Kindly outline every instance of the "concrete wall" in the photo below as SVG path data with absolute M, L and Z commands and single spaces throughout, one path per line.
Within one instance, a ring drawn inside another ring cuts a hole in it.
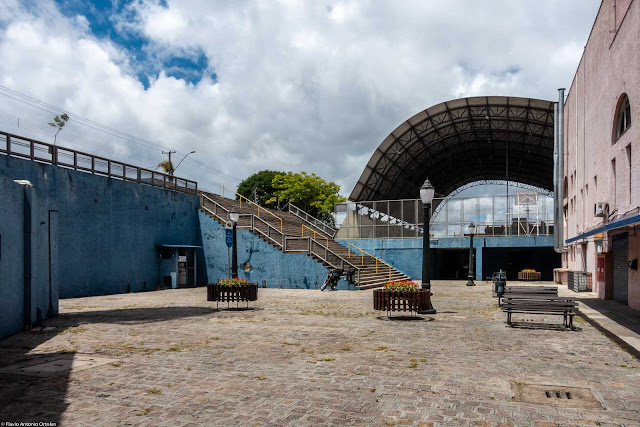
M 200 245 L 198 212 L 199 201 L 197 196 L 100 176 L 11 157 L 0 155 L 0 173 L 12 179 L 27 179 L 34 185 L 38 200 L 37 217 L 38 275 L 39 289 L 48 291 L 49 273 L 48 269 L 49 219 L 57 213 L 58 257 L 57 266 L 60 298 L 123 293 L 129 284 L 132 291 L 150 290 L 161 284 L 160 262 L 156 244 L 177 244 Z M 201 283 L 206 283 L 206 273 L 203 268 L 197 273 Z M 198 265 L 204 266 L 202 250 L 199 252 Z
M 0 226 L 0 339 L 22 330 L 24 311 L 24 260 L 23 256 L 24 250 L 24 192 L 23 187 L 0 175 Z
M 387 262 L 400 271 L 415 280 L 422 280 L 422 239 L 343 239 L 338 241 L 344 245 L 351 243 Z M 513 236 L 507 237 L 479 236 L 474 238 L 475 258 L 475 272 L 477 281 L 483 279 L 482 269 L 483 265 L 483 248 L 488 247 L 492 248 L 511 247 L 516 248 L 553 247 L 553 236 Z M 431 241 L 431 249 L 438 249 L 457 248 L 464 249 L 469 248 L 469 238 L 444 238 Z
M 564 142 L 565 164 L 564 177 L 567 181 L 568 191 L 563 204 L 567 209 L 565 220 L 565 240 L 604 224 L 605 219 L 593 216 L 594 203 L 601 201 L 609 203 L 611 212 L 615 212 L 610 221 L 640 211 L 640 2 L 628 0 L 603 0 L 582 58 L 567 97 L 564 112 Z M 563 265 L 573 270 L 588 270 L 596 278 L 596 257 L 595 246 L 592 238 L 583 246 L 581 241 L 568 247 L 569 251 L 563 258 Z M 631 106 L 631 127 L 617 140 L 614 130 L 618 103 L 623 94 L 628 95 Z M 636 275 L 630 271 L 629 294 L 630 306 L 640 308 L 640 295 L 631 290 L 638 284 Z M 636 258 L 640 255 L 638 245 L 630 244 L 629 258 Z M 631 147 L 631 164 L 626 150 Z M 612 164 L 615 159 L 615 176 Z
M 293 288 L 314 289 L 319 288 L 327 274 L 327 269 L 318 262 L 306 254 L 284 253 L 264 241 L 247 230 L 237 229 L 239 277 L 246 278 L 251 282 L 256 282 L 261 286 L 265 285 L 270 288 Z M 225 228 L 216 221 L 203 213 L 200 213 L 200 225 L 207 272 L 210 282 L 215 282 L 221 278 L 226 278 L 228 273 L 227 248 L 225 241 Z M 339 284 L 339 289 L 347 289 L 347 284 L 342 279 Z M 245 271 L 243 264 L 248 261 L 251 266 L 251 270 Z

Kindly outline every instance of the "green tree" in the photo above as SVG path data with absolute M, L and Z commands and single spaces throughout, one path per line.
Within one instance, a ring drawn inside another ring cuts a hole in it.
M 48 123 L 48 125 L 53 127 L 57 129 L 57 130 L 54 136 L 54 145 L 56 145 L 57 137 L 58 133 L 63 129 L 69 119 L 69 116 L 65 113 L 64 113 L 60 115 L 56 115 L 54 118 L 54 122 L 52 122 Z
M 254 190 L 257 203 L 262 206 L 266 206 L 268 200 L 272 198 L 274 194 L 274 189 L 272 183 L 274 178 L 278 175 L 281 175 L 285 173 L 283 172 L 268 170 L 263 170 L 253 174 L 242 181 L 237 188 L 237 192 L 253 202 L 254 200 Z M 236 198 L 240 198 L 237 195 Z
M 331 224 L 334 224 L 333 211 L 336 203 L 346 202 L 346 198 L 339 195 L 340 186 L 333 182 L 325 180 L 314 174 L 288 172 L 288 173 L 275 176 L 272 182 L 274 190 L 274 196 L 266 203 L 273 204 L 279 196 L 280 201 L 290 202 L 319 219 Z

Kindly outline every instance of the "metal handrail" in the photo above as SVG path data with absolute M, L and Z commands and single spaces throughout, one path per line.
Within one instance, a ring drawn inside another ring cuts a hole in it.
M 284 249 L 285 242 L 285 235 L 270 224 L 264 220 L 252 214 L 246 214 L 248 215 L 252 215 L 253 219 L 252 220 L 252 225 L 251 229 L 258 232 L 264 236 L 271 240 L 277 245 Z M 261 230 L 255 227 L 255 219 L 263 223 L 267 226 L 267 233 L 265 233 Z M 271 236 L 271 232 L 272 228 L 276 233 L 279 233 L 282 237 L 283 242 L 279 242 L 272 237 Z
M 351 247 L 353 247 L 361 252 L 362 261 L 362 265 L 364 265 L 364 258 L 362 254 L 363 253 L 368 255 L 376 260 L 376 273 L 378 273 L 378 262 L 382 263 L 388 266 L 389 270 L 389 281 L 391 281 L 392 269 L 394 268 L 389 264 L 387 263 L 375 256 L 367 252 L 362 249 L 351 243 L 348 243 L 348 255 L 350 258 L 351 254 Z
M 273 213 L 267 209 L 259 205 L 227 186 L 222 183 L 222 195 L 224 198 L 224 192 L 225 188 L 229 190 L 236 195 L 240 197 L 240 208 L 242 208 L 242 199 L 244 199 L 251 204 L 257 206 L 258 213 L 257 217 L 260 218 L 260 209 L 261 209 L 276 218 L 280 221 L 280 232 L 284 231 L 283 230 L 283 219 Z
M 225 221 L 229 219 L 229 210 L 203 193 L 201 193 L 201 207 L 219 219 L 223 221 Z M 204 201 L 205 199 L 214 205 L 216 211 L 212 211 L 206 207 Z M 219 208 L 226 212 L 227 214 L 227 218 L 220 217 L 217 213 L 217 209 Z
M 74 168 L 72 169 L 125 180 L 188 193 L 197 193 L 197 182 L 118 161 L 56 145 L 9 133 L 0 130 L 0 135 L 4 135 L 6 139 L 5 148 L 0 148 L 0 152 L 8 155 L 51 164 L 55 166 Z M 29 154 L 14 150 L 13 146 L 28 148 Z M 73 163 L 68 163 L 60 159 L 61 155 L 73 158 Z M 96 169 L 96 161 L 104 163 L 106 170 Z M 142 172 L 150 174 L 150 179 L 142 179 Z M 90 167 L 81 165 L 90 163 Z M 181 187 L 178 182 L 185 183 Z M 46 152 L 46 157 L 41 156 Z M 11 141 L 15 138 L 19 141 Z
M 302 250 L 287 250 L 287 240 L 307 240 L 308 244 L 306 252 L 315 255 L 323 261 L 334 268 L 339 268 L 329 261 L 328 253 L 332 254 L 341 261 L 341 267 L 344 268 L 345 264 L 356 270 L 357 276 L 356 282 L 360 283 L 360 268 L 329 248 L 329 241 L 327 237 L 308 227 L 303 224 L 303 232 L 305 227 L 314 233 L 314 237 L 298 237 L 288 236 L 263 219 L 258 217 L 254 214 L 241 214 L 241 216 L 250 216 L 251 220 L 249 228 L 251 232 L 257 232 L 271 241 L 285 252 L 305 252 Z M 226 221 L 229 218 L 223 218 L 216 212 L 219 207 L 229 215 L 229 210 L 225 208 L 217 202 L 213 200 L 205 194 L 201 194 L 201 208 L 222 221 Z M 267 231 L 266 233 L 255 226 L 256 219 L 267 226 Z M 324 254 L 313 251 L 313 243 L 324 249 Z M 272 231 L 282 236 L 282 243 L 271 236 Z M 316 240 L 318 235 L 326 240 L 326 246 Z M 205 205 L 206 200 L 214 205 L 214 212 Z
M 316 237 L 319 236 L 325 239 L 327 247 L 328 247 L 329 243 L 329 239 L 325 236 L 307 226 L 303 224 L 301 224 L 302 226 L 302 231 L 301 236 L 304 237 L 304 232 L 305 228 L 313 233 L 314 239 L 318 238 Z
M 356 282 L 360 284 L 360 268 L 354 264 L 347 260 L 346 260 L 340 255 L 335 252 L 314 239 L 309 238 L 310 242 L 309 249 L 309 254 L 314 254 L 320 258 L 325 262 L 334 268 L 338 267 L 334 265 L 328 260 L 327 254 L 330 253 L 336 257 L 341 260 L 341 268 L 344 268 L 344 263 L 350 266 L 356 270 L 357 276 Z M 318 253 L 312 251 L 312 247 L 311 242 L 312 242 L 324 249 L 325 255 L 324 253 L 324 258 Z
M 319 229 L 324 233 L 328 234 L 333 238 L 338 231 L 324 222 L 314 217 L 306 212 L 295 205 L 289 202 L 288 205 L 288 212 L 292 214 L 305 221 L 311 225 Z M 305 216 L 299 214 L 301 213 Z

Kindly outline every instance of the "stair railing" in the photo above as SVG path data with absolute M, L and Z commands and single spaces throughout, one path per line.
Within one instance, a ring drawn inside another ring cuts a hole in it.
M 251 205 L 257 206 L 257 217 L 260 218 L 260 214 L 261 210 L 278 219 L 280 224 L 280 232 L 283 232 L 283 219 L 273 213 L 269 210 L 264 208 L 242 195 L 238 193 L 226 185 L 222 184 L 222 196 L 224 197 L 225 188 L 230 191 L 239 197 L 240 207 L 242 209 L 242 203 L 243 199 Z
M 288 211 L 299 218 L 320 230 L 322 232 L 328 235 L 333 239 L 338 231 L 324 222 L 314 217 L 296 206 L 289 202 L 288 205 Z
M 379 263 L 386 265 L 388 267 L 389 277 L 389 281 L 391 281 L 392 272 L 393 268 L 390 264 L 387 263 L 375 256 L 352 244 L 353 243 L 348 243 L 348 257 L 351 258 L 351 247 L 359 251 L 360 251 L 361 261 L 361 265 L 364 265 L 364 256 L 365 254 L 374 259 L 376 263 L 375 266 L 377 274 L 379 266 L 378 268 Z
M 327 248 L 329 245 L 329 239 L 325 236 L 317 231 L 312 229 L 306 225 L 302 224 L 301 232 L 301 236 L 304 237 L 305 228 L 306 229 L 313 234 L 313 239 L 317 241 L 318 237 L 325 239 Z
M 229 218 L 229 210 L 203 193 L 201 193 L 201 207 L 215 217 L 222 221 L 227 221 Z M 206 203 L 213 205 L 211 210 L 206 205 Z M 218 212 L 220 211 L 224 212 L 224 216 L 221 216 Z
M 241 219 L 244 217 L 250 217 L 249 225 L 240 226 L 261 235 L 285 252 L 300 253 L 307 253 L 315 256 L 327 264 L 334 268 L 344 268 L 348 266 L 352 268 L 356 271 L 356 283 L 360 283 L 360 267 L 347 260 L 340 255 L 329 248 L 329 241 L 327 237 L 322 235 L 306 226 L 301 225 L 314 233 L 314 237 L 301 237 L 287 236 L 276 228 L 271 224 L 253 214 L 241 214 Z M 201 208 L 216 218 L 223 222 L 228 221 L 230 211 L 220 204 L 203 193 L 201 193 Z M 301 240 L 307 242 L 306 249 L 292 248 L 293 243 Z M 315 237 L 319 237 L 325 240 L 326 246 L 319 242 Z M 339 260 L 339 265 L 332 261 L 330 255 Z M 322 249 L 317 252 L 316 247 Z
M 312 238 L 309 238 L 309 254 L 316 256 L 334 268 L 338 268 L 345 269 L 345 266 L 349 266 L 356 271 L 356 283 L 360 284 L 360 267 L 359 267 L 347 260 L 337 253 L 325 246 L 323 244 Z M 340 266 L 334 264 L 329 258 L 329 254 L 340 260 Z M 314 244 L 320 247 L 323 250 L 320 252 L 315 252 Z

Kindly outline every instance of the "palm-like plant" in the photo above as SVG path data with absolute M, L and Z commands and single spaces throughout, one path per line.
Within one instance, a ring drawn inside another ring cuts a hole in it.
M 168 160 L 164 160 L 160 162 L 159 162 L 157 166 L 160 169 L 165 173 L 169 175 L 173 175 L 175 169 L 172 162 Z

